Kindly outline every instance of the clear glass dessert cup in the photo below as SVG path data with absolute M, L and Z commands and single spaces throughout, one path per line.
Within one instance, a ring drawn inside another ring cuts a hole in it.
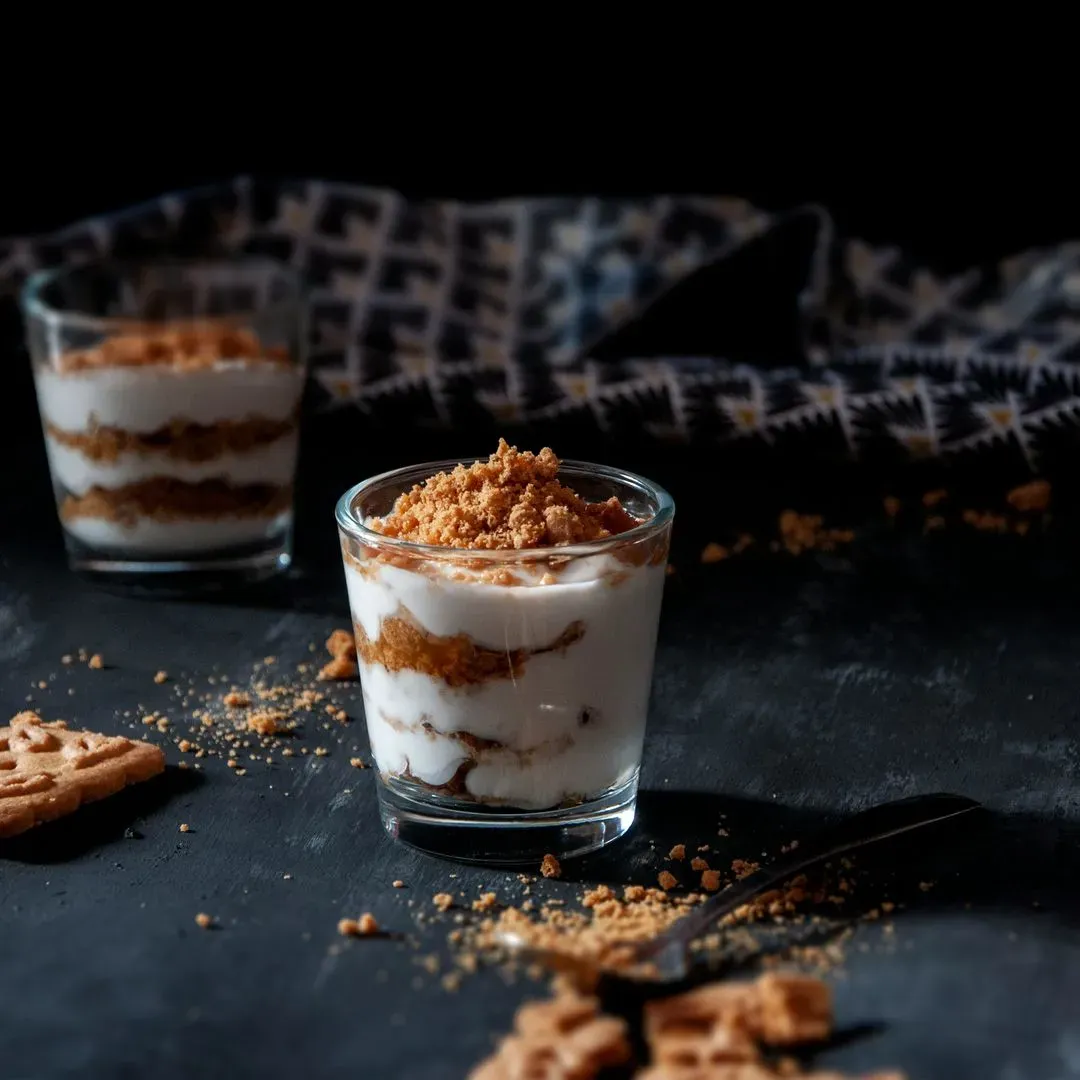
M 597 849 L 626 833 L 633 821 L 674 503 L 663 489 L 643 478 L 611 468 L 566 460 L 558 478 L 590 502 L 616 497 L 641 524 L 617 536 L 572 546 L 519 550 L 467 550 L 426 545 L 382 535 L 364 523 L 390 513 L 399 494 L 458 462 L 419 465 L 376 476 L 348 490 L 335 509 L 356 640 L 369 740 L 378 771 L 378 796 L 383 827 L 397 839 L 434 854 L 471 861 L 537 865 L 546 853 L 565 858 Z
M 56 503 L 71 568 L 98 579 L 171 591 L 203 586 L 223 586 L 270 577 L 290 566 L 300 405 L 305 381 L 306 309 L 302 284 L 293 270 L 270 260 L 241 258 L 190 262 L 94 263 L 45 271 L 30 278 L 22 293 L 22 310 Z

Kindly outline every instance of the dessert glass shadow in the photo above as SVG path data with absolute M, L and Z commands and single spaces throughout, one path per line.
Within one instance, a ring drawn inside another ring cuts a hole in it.
M 512 550 L 445 547 L 388 536 L 369 526 L 391 512 L 399 495 L 458 462 L 441 462 L 410 467 L 373 477 L 347 491 L 336 508 L 371 748 L 379 772 L 378 795 L 382 824 L 393 837 L 432 853 L 471 861 L 537 865 L 545 853 L 564 858 L 594 850 L 626 833 L 633 821 L 674 503 L 668 493 L 646 479 L 610 467 L 563 461 L 557 478 L 590 503 L 616 498 L 640 524 L 616 535 L 573 545 Z
M 270 577 L 291 563 L 294 483 L 298 446 L 299 412 L 305 377 L 306 310 L 301 282 L 291 269 L 263 258 L 131 265 L 98 263 L 46 271 L 31 277 L 21 295 L 26 332 L 57 508 L 72 568 L 100 579 L 180 590 L 197 586 L 223 586 Z

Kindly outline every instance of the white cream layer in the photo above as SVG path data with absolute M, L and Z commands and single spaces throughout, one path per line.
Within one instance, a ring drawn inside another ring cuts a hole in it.
M 130 528 L 118 522 L 99 518 L 79 517 L 63 521 L 64 528 L 74 538 L 101 552 L 145 556 L 181 556 L 213 552 L 235 546 L 257 542 L 281 534 L 288 525 L 291 513 L 279 513 L 265 517 L 236 517 L 207 520 L 181 519 L 163 522 L 142 517 Z
M 372 641 L 379 636 L 381 620 L 406 608 L 420 626 L 439 637 L 465 633 L 479 645 L 494 649 L 541 648 L 551 644 L 575 621 L 584 623 L 584 636 L 563 651 L 530 656 L 517 679 L 499 679 L 454 689 L 438 679 L 410 671 L 391 673 L 380 665 L 360 665 L 372 752 L 381 771 L 410 774 L 434 787 L 446 783 L 468 757 L 481 760 L 466 776 L 466 788 L 475 798 L 530 809 L 544 809 L 572 797 L 591 797 L 630 778 L 640 760 L 650 688 L 658 617 L 664 582 L 664 566 L 628 567 L 607 556 L 597 556 L 566 566 L 556 584 L 508 587 L 435 578 L 372 561 L 370 578 L 346 564 L 346 576 L 353 617 Z M 506 749 L 487 749 L 476 754 L 445 734 L 458 731 L 499 742 Z
M 291 483 L 295 472 L 298 438 L 295 432 L 241 454 L 226 453 L 206 462 L 190 462 L 171 457 L 161 452 L 122 454 L 115 461 L 95 462 L 78 451 L 46 435 L 46 447 L 53 479 L 67 491 L 77 495 L 85 494 L 91 487 L 115 488 L 153 478 L 164 477 L 190 482 L 218 479 L 235 485 L 264 484 L 283 486 Z
M 303 368 L 231 359 L 210 367 L 187 371 L 161 366 L 91 369 L 64 373 L 42 368 L 34 373 L 42 419 L 65 432 L 84 432 L 98 426 L 119 428 L 144 435 L 159 430 L 178 418 L 194 424 L 209 425 L 225 420 L 243 420 L 253 416 L 277 421 L 291 417 L 300 401 L 305 379 Z

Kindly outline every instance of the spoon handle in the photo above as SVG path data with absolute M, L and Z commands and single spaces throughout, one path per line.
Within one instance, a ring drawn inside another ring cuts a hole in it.
M 726 890 L 697 907 L 663 934 L 643 946 L 638 957 L 645 960 L 678 943 L 685 947 L 717 920 L 758 896 L 818 864 L 879 841 L 978 809 L 981 804 L 964 796 L 940 793 L 915 796 L 881 804 L 855 814 L 823 830 L 807 842 L 737 882 Z

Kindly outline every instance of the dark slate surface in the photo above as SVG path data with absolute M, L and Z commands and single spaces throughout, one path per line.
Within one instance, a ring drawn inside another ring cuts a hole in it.
M 717 471 L 683 459 L 637 461 L 632 448 L 569 448 L 647 470 L 671 487 L 680 505 L 673 577 L 665 602 L 639 824 L 627 842 L 567 868 L 568 881 L 542 885 L 545 894 L 573 897 L 580 881 L 651 881 L 669 844 L 711 842 L 729 858 L 758 856 L 829 817 L 879 799 L 928 790 L 956 790 L 985 800 L 994 812 L 981 826 L 911 843 L 871 862 L 863 901 L 907 900 L 890 942 L 878 924 L 860 925 L 836 988 L 838 1019 L 853 1034 L 817 1060 L 839 1068 L 903 1067 L 916 1079 L 1042 1080 L 1080 1075 L 1080 949 L 1073 886 L 1080 877 L 1080 759 L 1076 731 L 1080 614 L 1068 505 L 1059 507 L 1051 535 L 1004 540 L 953 531 L 923 540 L 917 514 L 894 530 L 876 512 L 882 491 L 924 490 L 933 476 L 868 477 L 809 469 L 768 477 L 732 462 Z M 351 942 L 337 952 L 336 919 L 370 909 L 387 928 L 415 932 L 408 899 L 421 903 L 446 886 L 514 894 L 512 874 L 450 866 L 394 845 L 378 829 L 371 773 L 349 768 L 348 756 L 367 749 L 356 690 L 334 692 L 355 719 L 328 758 L 284 760 L 237 780 L 217 761 L 197 776 L 171 768 L 163 779 L 0 847 L 0 1070 L 3 1079 L 62 1077 L 463 1077 L 535 986 L 484 972 L 451 995 L 413 962 L 418 950 L 394 940 Z M 24 705 L 28 692 L 45 713 L 109 731 L 122 729 L 116 710 L 171 704 L 170 688 L 153 684 L 153 672 L 245 675 L 267 653 L 293 663 L 347 617 L 331 517 L 333 498 L 352 480 L 420 453 L 406 446 L 370 445 L 362 422 L 341 418 L 308 426 L 304 456 L 298 568 L 288 581 L 259 595 L 212 602 L 150 602 L 94 591 L 66 573 L 26 385 L 16 383 L 0 474 L 0 692 L 6 716 Z M 789 503 L 869 522 L 845 556 L 757 557 L 710 567 L 695 564 L 699 545 L 737 523 L 759 526 Z M 58 657 L 81 646 L 103 653 L 110 668 L 62 667 Z M 446 926 L 419 932 L 420 953 L 442 948 Z M 204 909 L 220 918 L 221 930 L 199 932 L 192 917 Z M 426 453 L 486 451 L 465 437 Z M 731 836 L 716 837 L 721 812 Z

